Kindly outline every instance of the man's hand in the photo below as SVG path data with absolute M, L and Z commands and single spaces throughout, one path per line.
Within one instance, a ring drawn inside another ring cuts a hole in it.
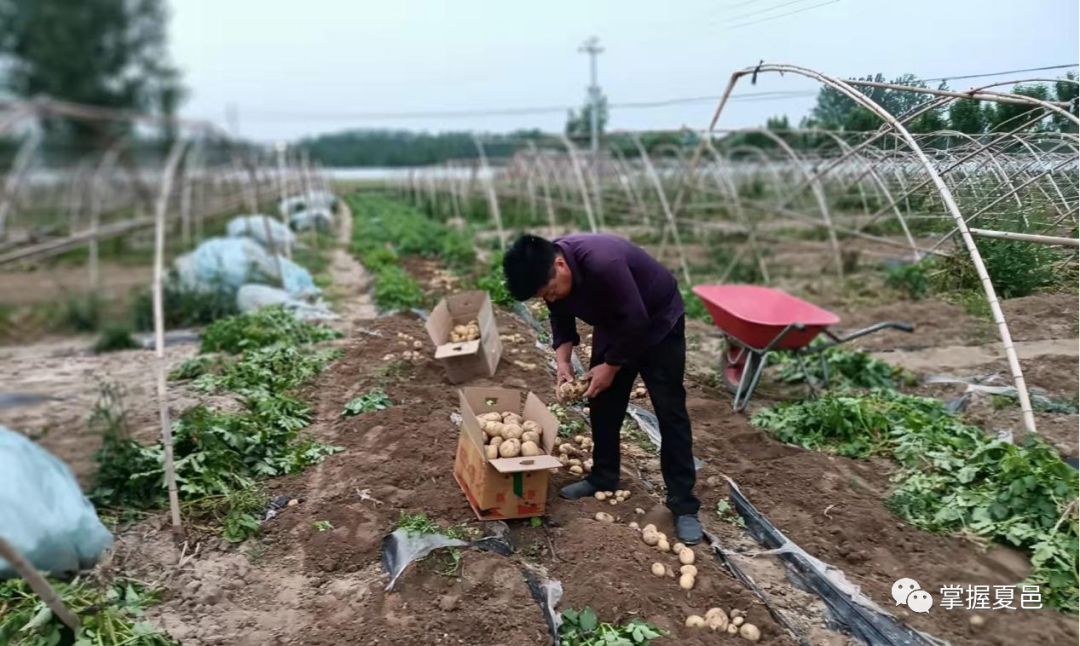
M 585 394 L 585 398 L 592 398 L 609 388 L 615 376 L 621 367 L 604 363 L 596 366 L 589 370 L 585 377 L 590 380 L 589 387 Z
M 574 375 L 572 365 L 568 362 L 557 361 L 557 366 L 555 386 L 557 391 L 560 385 L 565 382 L 570 382 L 574 381 Z

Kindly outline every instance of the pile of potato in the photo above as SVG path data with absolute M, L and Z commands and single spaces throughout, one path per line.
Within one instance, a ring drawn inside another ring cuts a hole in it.
M 408 334 L 399 332 L 396 334 L 400 345 L 411 346 L 415 349 L 423 349 L 423 342 Z
M 662 553 L 674 553 L 680 561 L 679 582 L 680 587 L 685 590 L 693 589 L 696 583 L 697 569 L 695 565 L 695 554 L 691 548 L 677 542 L 671 547 L 665 534 L 658 531 L 655 525 L 647 524 L 641 531 L 643 541 L 648 545 L 655 548 Z M 674 577 L 674 572 L 660 562 L 653 564 L 651 570 L 654 575 Z M 630 523 L 630 528 L 637 529 L 637 523 Z
M 594 496 L 597 500 L 602 502 L 606 500 L 612 505 L 620 504 L 630 497 L 631 492 L 626 490 L 618 490 L 614 491 L 600 491 L 595 493 Z
M 481 337 L 478 320 L 474 319 L 465 325 L 456 325 L 452 330 L 450 334 L 450 342 L 455 343 L 479 340 Z
M 537 364 L 523 361 L 516 359 L 512 362 L 519 367 L 527 371 L 532 371 L 537 369 Z
M 746 623 L 742 611 L 733 608 L 730 618 L 720 607 L 715 607 L 708 610 L 703 617 L 698 615 L 691 615 L 686 618 L 685 625 L 692 628 L 708 628 L 714 631 L 721 631 L 731 634 L 738 634 L 749 641 L 756 642 L 761 638 L 760 630 L 752 624 Z
M 536 422 L 523 419 L 519 414 L 511 412 L 490 412 L 476 416 L 486 437 L 485 454 L 487 459 L 537 456 L 544 453 L 542 446 L 542 427 Z
M 423 359 L 422 353 L 409 350 L 407 350 L 401 353 L 400 357 L 398 355 L 391 353 L 384 355 L 382 359 L 387 362 L 394 361 L 398 359 L 415 362 Z
M 589 382 L 582 380 L 575 380 L 561 383 L 558 389 L 559 400 L 564 401 L 574 401 L 582 399 L 589 386 Z
M 559 460 L 572 474 L 581 476 L 591 472 L 593 464 L 591 456 L 593 445 L 593 439 L 579 435 L 574 437 L 574 443 L 564 442 L 558 446 Z
M 506 343 L 517 344 L 522 344 L 528 342 L 524 335 L 515 333 L 513 334 L 506 334 L 500 335 L 501 340 Z

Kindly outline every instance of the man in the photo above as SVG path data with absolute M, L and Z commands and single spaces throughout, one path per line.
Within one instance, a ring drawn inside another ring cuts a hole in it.
M 573 346 L 580 344 L 576 318 L 594 326 L 593 351 L 587 376 L 590 417 L 594 439 L 593 468 L 588 478 L 563 488 L 560 495 L 571 500 L 618 488 L 620 465 L 620 433 L 635 378 L 640 372 L 656 411 L 662 437 L 661 466 L 667 490 L 667 505 L 674 515 L 677 538 L 685 544 L 699 543 L 703 533 L 697 515 L 700 505 L 693 493 L 696 477 L 692 453 L 692 436 L 684 386 L 685 352 L 684 306 L 676 281 L 670 272 L 641 248 L 619 237 L 602 234 L 581 234 L 557 238 L 554 242 L 532 235 L 521 236 L 506 253 L 503 264 L 507 287 L 514 299 L 524 301 L 537 296 L 548 303 L 557 365 L 556 386 L 574 379 L 571 358 Z

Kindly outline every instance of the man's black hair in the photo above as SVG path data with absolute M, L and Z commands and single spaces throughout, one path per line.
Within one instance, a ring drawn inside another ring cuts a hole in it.
M 561 252 L 558 246 L 542 237 L 527 234 L 519 237 L 505 254 L 503 261 L 503 268 L 506 286 L 512 297 L 518 301 L 525 301 L 534 297 L 539 290 L 551 280 L 554 275 L 554 260 Z

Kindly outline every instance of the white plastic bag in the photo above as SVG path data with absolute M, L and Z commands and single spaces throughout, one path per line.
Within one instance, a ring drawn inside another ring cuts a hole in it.
M 233 218 L 227 225 L 226 232 L 228 237 L 237 238 L 251 238 L 266 248 L 275 252 L 283 251 L 294 248 L 296 243 L 296 236 L 285 224 L 267 215 L 250 215 Z
M 112 535 L 100 521 L 94 508 L 82 492 L 68 466 L 35 443 L 20 434 L 0 425 L 0 534 L 36 568 L 56 576 L 65 576 L 92 567 L 112 544 Z M 0 579 L 17 576 L 8 562 L 0 557 Z

